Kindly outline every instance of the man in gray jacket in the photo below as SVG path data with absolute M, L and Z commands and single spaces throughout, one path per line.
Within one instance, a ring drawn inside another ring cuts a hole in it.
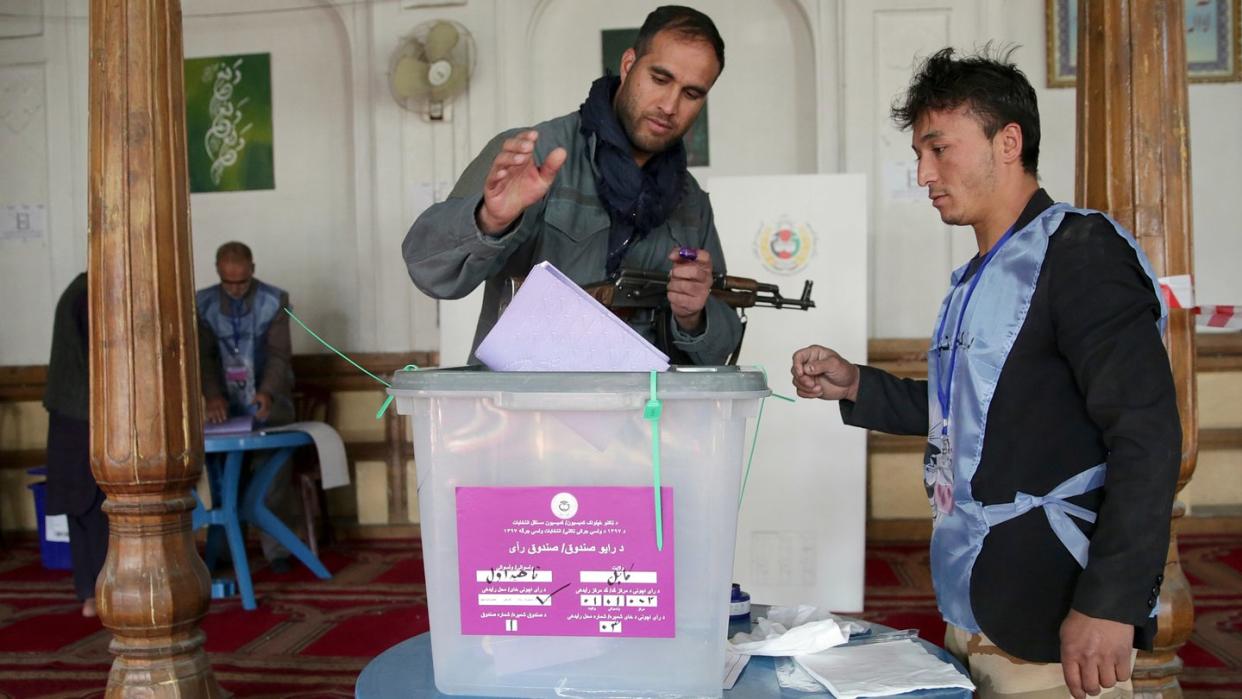
M 534 265 L 547 260 L 580 285 L 601 281 L 624 266 L 669 272 L 667 312 L 638 312 L 626 320 L 646 338 L 658 344 L 676 363 L 723 364 L 740 341 L 741 327 L 736 312 L 709 294 L 712 275 L 726 270 L 709 200 L 688 170 L 682 138 L 702 109 L 707 94 L 724 66 L 724 44 L 710 18 L 694 9 L 665 5 L 649 14 L 634 45 L 622 55 L 619 77 L 605 76 L 595 82 L 580 110 L 524 130 L 507 131 L 494 138 L 466 169 L 447 200 L 428 208 L 414 223 L 403 242 L 403 255 L 415 285 L 437 299 L 463 298 L 485 280 L 485 295 L 473 345 L 477 349 L 508 300 L 509 278 L 524 277 Z M 692 255 L 680 254 L 682 247 L 696 250 Z

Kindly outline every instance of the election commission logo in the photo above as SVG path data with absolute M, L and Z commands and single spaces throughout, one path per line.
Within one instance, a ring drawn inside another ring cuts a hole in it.
M 775 224 L 762 224 L 755 239 L 755 253 L 767 270 L 780 274 L 795 274 L 804 268 L 816 251 L 816 237 L 812 229 L 805 223 L 795 224 L 783 217 Z

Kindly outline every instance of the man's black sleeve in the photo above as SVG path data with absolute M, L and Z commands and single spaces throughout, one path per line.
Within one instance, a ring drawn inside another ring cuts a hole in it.
M 864 365 L 859 366 L 860 378 L 857 401 L 840 400 L 840 410 L 844 424 L 899 435 L 926 435 L 929 427 L 928 382 L 924 380 L 902 379 L 881 370 Z
M 1057 346 L 1070 365 L 1090 418 L 1101 432 L 1108 455 L 1104 495 L 1089 550 L 1089 561 L 1075 589 L 1073 608 L 1087 615 L 1141 626 L 1148 619 L 1158 595 L 1167 552 L 1170 516 L 1181 457 L 1181 430 L 1172 375 L 1158 326 L 1159 301 L 1133 250 L 1103 216 L 1095 215 L 1076 220 L 1070 218 L 1058 235 L 1062 238 L 1046 258 Z

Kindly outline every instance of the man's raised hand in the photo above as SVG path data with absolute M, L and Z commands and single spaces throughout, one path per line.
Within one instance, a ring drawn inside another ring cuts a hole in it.
M 496 236 L 503 234 L 522 213 L 527 208 L 544 197 L 557 173 L 566 160 L 567 152 L 564 148 L 557 148 L 548 154 L 541 166 L 535 163 L 534 146 L 539 133 L 529 129 L 503 142 L 501 150 L 494 159 L 483 188 L 483 201 L 476 214 L 477 224 L 485 234 Z

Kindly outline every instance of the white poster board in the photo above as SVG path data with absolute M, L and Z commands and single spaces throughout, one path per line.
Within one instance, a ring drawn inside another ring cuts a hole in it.
M 444 367 L 466 366 L 468 360 L 482 304 L 485 286 L 481 283 L 476 289 L 464 298 L 456 300 L 440 300 L 438 304 L 440 336 L 440 365 Z
M 707 183 L 730 274 L 778 284 L 784 296 L 800 296 L 804 280 L 813 280 L 814 309 L 806 311 L 759 308 L 747 312 L 749 320 L 739 364 L 765 366 L 773 392 L 794 397 L 790 376 L 792 352 L 811 343 L 831 347 L 856 364 L 866 362 L 868 278 L 867 194 L 863 175 L 801 175 L 797 176 L 713 177 Z M 760 432 L 739 518 L 734 578 L 757 604 L 812 604 L 845 613 L 863 609 L 866 482 L 866 431 L 842 425 L 836 402 L 798 399 L 795 404 L 770 398 L 765 407 Z

